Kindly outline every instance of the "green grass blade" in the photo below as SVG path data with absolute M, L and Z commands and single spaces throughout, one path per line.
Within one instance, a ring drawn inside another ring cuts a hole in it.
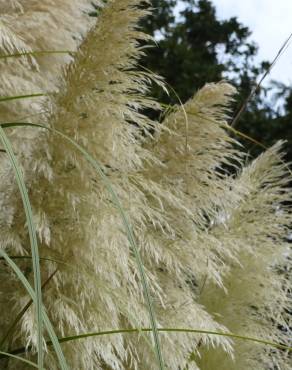
M 5 59 L 21 57 L 26 56 L 37 56 L 41 55 L 58 54 L 72 54 L 76 53 L 76 52 L 68 50 L 38 50 L 40 51 L 23 52 L 10 54 L 0 55 L 0 59 Z
M 10 353 L 0 351 L 0 355 L 4 357 L 9 357 L 23 362 L 30 365 L 31 366 L 35 368 L 39 369 L 38 365 L 30 361 L 18 356 L 14 355 Z
M 42 305 L 42 312 L 43 320 L 50 338 L 52 344 L 54 348 L 60 364 L 61 370 L 69 370 L 57 337 L 52 326 L 50 321 Z M 15 263 L 9 257 L 4 250 L 0 249 L 0 255 L 4 258 L 7 263 L 13 270 L 19 279 L 26 289 L 32 299 L 35 304 L 37 300 L 36 294 L 33 289 L 24 275 Z
M 0 348 L 2 347 L 9 336 L 11 332 L 19 321 L 23 314 L 31 304 L 32 299 L 21 311 L 17 316 L 3 337 L 0 343 Z M 58 265 L 60 264 L 64 266 L 69 267 L 76 273 L 80 273 L 80 268 L 82 265 L 75 266 L 58 259 L 48 258 L 44 257 L 40 257 L 40 260 L 43 261 L 52 262 Z M 148 337 L 144 332 L 140 332 L 141 335 L 150 349 L 152 351 L 156 354 L 152 344 Z M 94 270 L 89 269 L 88 266 L 83 266 L 86 268 L 83 272 L 88 275 L 88 277 L 94 280 L 96 278 Z M 31 259 L 31 256 L 14 256 L 8 255 L 12 260 L 25 259 Z M 140 325 L 136 320 L 129 312 L 128 312 L 123 315 L 128 315 L 132 320 L 136 322 L 136 326 Z M 53 275 L 52 275 L 43 283 L 42 288 L 46 285 Z M 2 257 L 0 257 L 0 260 L 6 260 Z
M 4 102 L 8 101 L 24 99 L 33 98 L 41 97 L 49 95 L 45 93 L 36 93 L 34 94 L 28 94 L 24 95 L 12 96 L 0 97 L 0 102 Z
M 54 329 L 45 311 L 43 314 L 44 318 L 44 322 L 48 333 L 57 356 L 61 370 L 69 370 L 67 363 L 60 345 L 58 338 L 55 333 Z
M 117 206 L 125 228 L 128 238 L 136 259 L 142 283 L 144 292 L 145 299 L 147 304 L 149 313 L 154 342 L 155 346 L 155 350 L 160 369 L 163 370 L 164 366 L 159 340 L 155 314 L 150 293 L 148 288 L 146 276 L 140 254 L 136 244 L 135 238 L 130 223 L 120 202 L 118 197 L 115 192 L 108 177 L 104 173 L 101 167 L 97 161 L 83 148 L 77 143 L 66 135 L 54 129 L 54 131 L 60 135 L 78 149 L 84 156 L 89 163 L 95 168 L 97 172 L 104 182 L 108 190 L 112 197 L 113 202 Z
M 181 328 L 158 328 L 158 332 L 182 333 L 199 334 L 203 334 L 210 335 L 227 337 L 240 340 L 249 341 L 263 345 L 267 345 L 277 349 L 284 350 L 291 352 L 292 348 L 291 346 L 287 346 L 279 343 L 274 342 L 253 337 L 246 336 L 232 333 L 226 333 L 208 330 L 197 329 Z M 109 335 L 122 334 L 138 334 L 142 331 L 143 332 L 151 332 L 153 328 L 133 328 L 129 329 L 122 329 L 110 330 L 98 332 L 86 333 L 78 335 L 64 337 L 58 339 L 60 343 L 64 343 L 76 340 L 80 340 L 85 339 L 92 337 L 96 337 Z M 27 348 L 23 347 L 11 351 L 11 354 L 20 354 L 25 352 Z M 48 341 L 46 345 L 51 346 L 52 342 Z
M 276 348 L 285 350 L 292 351 L 292 347 L 287 346 L 273 342 L 252 337 L 246 336 L 230 333 L 224 333 L 215 331 L 203 330 L 199 329 L 177 328 L 158 328 L 158 332 L 168 332 L 202 334 L 229 337 L 231 338 L 255 342 L 260 344 L 269 345 Z M 153 329 L 149 328 L 134 329 L 122 329 L 91 333 L 87 333 L 74 336 L 70 336 L 62 338 L 59 338 L 59 342 L 62 343 L 74 340 L 80 339 L 84 339 L 90 337 L 116 334 L 135 333 L 139 333 L 139 331 L 145 332 L 149 332 Z
M 37 239 L 36 232 L 33 220 L 33 215 L 31 205 L 29 199 L 28 192 L 25 185 L 21 169 L 13 152 L 11 144 L 2 127 L 0 127 L 0 138 L 9 158 L 14 171 L 18 187 L 20 191 L 23 204 L 28 227 L 29 236 L 31 248 L 33 269 L 34 277 L 34 287 L 36 291 L 36 299 L 35 303 L 36 307 L 37 324 L 38 364 L 41 369 L 43 368 L 43 330 L 42 303 L 41 282 L 41 277 L 39 255 Z
M 95 169 L 106 185 L 108 191 L 112 197 L 113 202 L 117 207 L 124 225 L 128 239 L 133 251 L 136 259 L 142 283 L 144 294 L 149 313 L 150 321 L 156 354 L 160 370 L 164 370 L 164 365 L 160 345 L 157 325 L 151 296 L 149 291 L 145 272 L 143 266 L 142 260 L 136 244 L 135 238 L 130 224 L 117 195 L 114 190 L 109 179 L 104 173 L 98 162 L 81 146 L 68 136 L 57 130 L 40 124 L 24 123 L 17 122 L 13 123 L 2 123 L 1 127 L 13 127 L 22 126 L 37 127 L 49 130 L 59 135 L 63 138 L 71 143 Z
M 250 341 L 271 346 L 276 348 L 283 349 L 290 351 L 292 351 L 292 347 L 286 346 L 285 345 L 257 338 L 250 337 L 231 333 L 223 333 L 215 331 L 196 329 L 171 328 L 170 328 L 158 328 L 158 331 L 163 332 L 178 333 L 182 333 L 203 334 L 214 335 Z M 129 329 L 111 330 L 93 333 L 88 333 L 62 338 L 58 338 L 60 343 L 68 342 L 74 340 L 105 335 L 120 334 L 132 333 L 147 332 L 153 330 L 149 328 L 142 328 L 140 329 Z
M 12 335 L 17 325 L 20 321 L 24 315 L 25 313 L 33 303 L 33 299 L 31 298 L 18 314 L 16 316 L 12 323 L 2 338 L 1 342 L 0 343 L 0 348 L 4 348 L 3 347 L 5 343 Z M 46 286 L 51 280 L 58 270 L 56 269 L 44 282 L 42 285 L 42 291 Z

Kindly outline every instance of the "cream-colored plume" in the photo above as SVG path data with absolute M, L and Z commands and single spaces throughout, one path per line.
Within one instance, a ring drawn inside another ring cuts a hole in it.
M 161 124 L 148 118 L 144 113 L 148 109 L 161 109 L 159 103 L 148 97 L 151 80 L 163 84 L 159 77 L 139 70 L 138 61 L 144 50 L 141 45 L 150 40 L 137 27 L 139 20 L 148 13 L 139 6 L 144 2 L 137 0 L 110 0 L 100 5 L 97 20 L 89 17 L 91 1 L 80 0 L 8 1 L 0 0 L 0 49 L 2 54 L 47 50 L 71 51 L 71 53 L 26 55 L 1 60 L 2 75 L 1 96 L 25 95 L 40 93 L 44 96 L 1 103 L 1 122 L 25 122 L 40 123 L 58 130 L 77 142 L 100 163 L 130 220 L 144 267 L 159 327 L 183 328 L 234 333 L 287 343 L 289 325 L 284 313 L 288 306 L 288 280 L 280 269 L 287 264 L 288 247 L 285 241 L 291 224 L 287 171 L 282 162 L 279 144 L 246 167 L 242 166 L 244 154 L 236 141 L 229 136 L 227 125 L 229 105 L 236 90 L 227 83 L 207 84 L 183 107 L 174 107 Z M 120 216 L 104 183 L 84 158 L 68 141 L 52 132 L 34 128 L 16 128 L 7 132 L 22 166 L 32 205 L 40 244 L 41 266 L 43 283 L 54 274 L 43 290 L 44 305 L 59 337 L 69 336 L 81 333 L 150 326 L 149 316 L 137 263 Z M 209 334 L 161 333 L 159 337 L 166 369 L 223 370 L 268 369 L 271 364 L 287 370 L 290 362 L 285 352 L 251 342 L 233 341 L 229 338 Z M 71 370 L 115 369 L 125 370 L 158 368 L 149 335 L 133 334 L 94 337 L 67 342 L 61 346 Z M 24 213 L 12 170 L 6 154 L 1 152 L 0 214 L 0 247 L 11 255 L 30 255 L 30 250 Z M 17 279 L 3 263 L 1 267 L 0 306 L 2 310 L 0 332 L 5 333 L 15 317 L 30 299 Z M 7 351 L 21 346 L 36 349 L 35 311 L 30 306 L 2 349 Z M 53 349 L 48 346 L 44 366 L 51 370 L 59 369 Z M 28 365 L 12 360 L 0 360 L 2 369 L 27 369 Z M 16 261 L 27 277 L 32 282 L 31 260 Z M 25 356 L 33 360 L 36 356 L 30 349 Z

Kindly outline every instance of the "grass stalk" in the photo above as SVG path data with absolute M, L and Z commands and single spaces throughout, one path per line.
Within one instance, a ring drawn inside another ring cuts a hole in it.
M 278 343 L 266 340 L 248 336 L 241 335 L 233 333 L 226 333 L 208 330 L 197 329 L 183 328 L 158 328 L 159 332 L 179 333 L 202 334 L 227 337 L 229 338 L 253 342 L 258 344 L 271 346 L 277 349 L 284 350 L 291 352 L 292 351 L 292 347 L 288 346 Z M 71 341 L 78 340 L 86 339 L 92 337 L 96 337 L 109 335 L 122 334 L 138 334 L 141 332 L 151 332 L 153 328 L 132 328 L 130 329 L 120 329 L 103 331 L 97 332 L 87 333 L 59 338 L 58 337 L 59 343 L 66 343 Z M 25 352 L 26 348 L 22 347 L 11 351 L 11 354 L 20 354 Z M 52 342 L 48 340 L 47 345 L 51 347 Z
M 69 370 L 64 356 L 60 345 L 51 323 L 49 319 L 43 306 L 41 306 L 43 321 L 46 328 L 52 344 L 55 350 L 59 363 L 61 370 Z M 0 254 L 11 268 L 14 272 L 29 294 L 35 305 L 37 301 L 37 297 L 35 292 L 28 281 L 24 275 L 18 267 L 13 261 L 6 253 L 4 250 L 0 249 Z M 43 370 L 43 367 L 38 366 L 39 370 Z M 14 354 L 13 351 L 10 353 Z
M 13 354 L 1 351 L 0 350 L 0 354 L 1 358 L 9 357 L 10 358 L 15 359 L 19 361 L 23 362 L 31 366 L 32 367 L 39 369 L 38 365 L 28 360 L 16 355 L 13 355 Z
M 37 337 L 38 359 L 38 365 L 41 370 L 43 367 L 43 359 L 44 355 L 43 350 L 43 327 L 42 304 L 42 300 L 41 277 L 39 256 L 38 245 L 32 210 L 27 190 L 24 181 L 22 171 L 14 154 L 12 146 L 2 127 L 0 127 L 0 136 L 3 146 L 6 151 L 13 169 L 21 196 L 25 212 L 29 235 L 32 256 L 32 260 L 34 280 L 34 286 L 36 293 L 36 298 L 35 302 L 36 308 Z
M 36 98 L 41 97 L 49 95 L 45 93 L 35 93 L 33 94 L 27 94 L 23 95 L 13 96 L 0 97 L 0 103 L 3 102 L 11 101 L 16 100 L 27 99 L 32 98 Z
M 30 56 L 38 56 L 52 54 L 72 54 L 76 53 L 74 51 L 66 50 L 40 50 L 38 51 L 22 52 L 10 54 L 0 55 L 0 59 L 19 58 L 19 57 Z

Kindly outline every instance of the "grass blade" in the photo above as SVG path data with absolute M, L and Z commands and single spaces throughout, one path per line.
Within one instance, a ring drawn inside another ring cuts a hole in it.
M 40 50 L 38 51 L 22 52 L 18 53 L 2 55 L 0 55 L 0 59 L 6 59 L 18 57 L 29 56 L 47 55 L 50 54 L 72 54 L 76 53 L 74 51 L 66 50 Z
M 1 358 L 9 357 L 23 362 L 30 365 L 31 366 L 35 368 L 39 369 L 38 365 L 30 361 L 16 355 L 14 355 L 10 353 L 0 351 Z
M 20 95 L 16 96 L 12 96 L 0 97 L 0 102 L 4 102 L 8 101 L 24 99 L 40 97 L 49 95 L 45 93 L 36 93 L 34 94 Z
M 14 330 L 17 324 L 19 323 L 21 319 L 32 304 L 33 303 L 33 299 L 31 298 L 19 313 L 15 318 L 13 321 L 13 322 L 9 327 L 7 331 L 4 335 L 2 339 L 0 344 L 0 348 L 2 348 L 4 345 L 7 339 L 9 339 L 13 333 Z M 58 270 L 56 269 L 46 280 L 42 285 L 42 291 L 45 287 L 50 281 L 56 273 Z
M 252 337 L 246 336 L 230 333 L 224 333 L 215 331 L 203 330 L 199 329 L 177 328 L 158 328 L 158 332 L 168 332 L 202 334 L 221 336 L 228 337 L 235 339 L 238 339 L 255 342 L 260 344 L 269 345 L 276 348 L 285 350 L 292 351 L 292 347 L 287 346 L 273 342 Z M 62 338 L 59 339 L 60 343 L 62 343 L 74 340 L 97 336 L 117 334 L 124 333 L 139 333 L 139 331 L 148 332 L 152 330 L 151 328 L 145 328 L 137 329 L 122 329 L 99 332 L 93 333 L 87 333 L 79 335 Z
M 50 321 L 42 305 L 42 312 L 43 320 L 50 338 L 51 338 L 51 343 L 54 348 L 60 364 L 61 370 L 69 370 L 57 337 L 52 326 Z M 18 267 L 6 253 L 4 250 L 0 249 L 0 253 L 7 263 L 13 270 L 19 279 L 26 289 L 35 304 L 37 300 L 37 297 L 34 291 L 28 281 L 24 275 Z M 42 367 L 40 370 L 44 368 Z
M 183 113 L 185 121 L 185 148 L 186 154 L 188 151 L 188 136 L 189 126 L 188 115 L 178 93 L 177 94 L 176 90 L 172 87 L 173 86 L 166 81 L 163 81 L 163 84 L 169 87 L 170 89 L 174 94 L 179 103 L 179 105 Z M 138 66 L 146 71 L 152 75 L 155 75 L 155 73 L 151 70 L 142 65 L 138 64 Z M 169 93 L 168 90 L 164 87 L 163 89 L 167 94 L 169 97 Z M 168 105 L 168 106 L 167 110 L 170 107 L 175 108 L 172 106 Z
M 5 149 L 8 155 L 15 174 L 16 180 L 20 191 L 23 204 L 28 227 L 29 236 L 31 248 L 33 269 L 34 277 L 34 285 L 36 292 L 36 301 L 35 299 L 37 322 L 37 331 L 38 353 L 38 365 L 42 370 L 43 366 L 43 328 L 42 305 L 41 280 L 40 265 L 37 239 L 36 232 L 33 220 L 32 208 L 29 199 L 28 192 L 26 188 L 21 170 L 13 151 L 11 144 L 2 127 L 0 127 L 0 138 Z
M 181 328 L 158 328 L 158 332 L 182 333 L 199 334 L 203 334 L 210 335 L 227 337 L 240 340 L 249 341 L 256 343 L 273 347 L 278 349 L 285 350 L 291 352 L 292 350 L 292 346 L 288 346 L 278 343 L 274 342 L 253 337 L 246 336 L 232 333 L 226 333 L 208 330 L 197 329 Z M 153 328 L 132 328 L 130 329 L 120 329 L 103 331 L 99 332 L 85 333 L 78 335 L 64 337 L 58 339 L 60 343 L 64 343 L 76 340 L 86 339 L 86 338 L 103 336 L 107 335 L 122 334 L 138 334 L 142 331 L 143 332 L 151 332 Z M 20 354 L 25 352 L 26 348 L 22 347 L 11 351 L 12 354 Z M 52 342 L 47 341 L 48 346 L 52 345 Z
M 292 33 L 291 33 L 279 50 L 276 55 L 269 67 L 263 75 L 259 81 L 254 87 L 238 111 L 231 123 L 231 127 L 234 127 L 245 110 L 246 110 L 247 106 L 251 99 L 252 99 L 259 89 L 262 83 L 269 74 L 276 63 L 281 56 L 286 50 L 292 38 Z
M 160 346 L 155 314 L 151 296 L 148 288 L 146 276 L 141 258 L 130 223 L 124 210 L 108 178 L 104 173 L 98 162 L 81 146 L 72 139 L 58 130 L 40 124 L 24 123 L 16 122 L 14 123 L 2 123 L 0 126 L 5 127 L 14 127 L 21 126 L 36 127 L 52 131 L 71 143 L 95 169 L 105 184 L 109 193 L 112 197 L 113 202 L 116 206 L 119 212 L 125 228 L 129 242 L 134 253 L 137 263 L 143 288 L 145 300 L 148 308 L 154 343 L 155 351 L 159 365 L 160 370 L 164 370 L 164 365 Z

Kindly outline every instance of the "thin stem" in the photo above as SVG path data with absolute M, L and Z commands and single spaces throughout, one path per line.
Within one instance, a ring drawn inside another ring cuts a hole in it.
M 242 114 L 246 109 L 247 106 L 250 101 L 254 96 L 256 94 L 265 78 L 266 78 L 271 71 L 272 69 L 275 65 L 277 61 L 280 57 L 286 50 L 292 37 L 292 32 L 287 39 L 283 44 L 276 55 L 269 67 L 263 75 L 259 81 L 254 87 L 246 99 L 243 103 L 239 110 L 232 121 L 231 126 L 232 127 L 234 127 L 238 121 Z
M 292 351 L 292 347 L 270 341 L 252 337 L 231 333 L 225 333 L 213 331 L 197 329 L 179 328 L 158 328 L 159 333 L 160 332 L 189 333 L 196 334 L 202 334 L 220 336 L 236 339 L 254 342 L 259 344 L 268 345 L 278 349 Z M 152 332 L 152 328 L 135 328 L 131 329 L 120 329 L 88 333 L 60 338 L 58 338 L 59 343 L 64 343 L 76 340 L 86 339 L 87 338 L 107 335 L 120 334 L 138 334 L 141 332 Z M 14 350 L 9 353 L 14 354 L 19 354 L 23 353 L 27 350 L 31 350 L 32 349 L 23 347 Z M 53 342 L 48 341 L 46 346 L 51 346 Z
M 25 313 L 33 303 L 33 299 L 30 299 L 27 303 L 22 309 L 16 317 L 12 324 L 10 326 L 7 331 L 3 337 L 1 342 L 0 345 L 1 349 L 3 347 L 7 339 L 12 335 L 13 331 L 18 323 L 24 315 Z M 51 280 L 57 272 L 58 270 L 57 268 L 47 279 L 42 285 L 42 291 Z

